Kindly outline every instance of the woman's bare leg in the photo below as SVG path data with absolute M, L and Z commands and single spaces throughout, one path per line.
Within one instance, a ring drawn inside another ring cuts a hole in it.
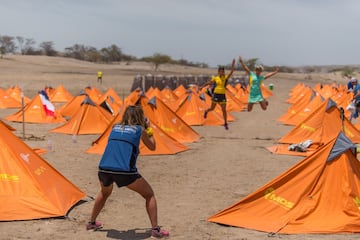
M 139 178 L 134 182 L 127 186 L 130 189 L 140 194 L 146 201 L 146 208 L 152 227 L 157 227 L 158 225 L 157 208 L 157 204 L 156 199 L 154 195 L 154 193 L 151 187 L 147 181 L 142 177 L 143 178 Z
M 95 222 L 97 217 L 104 206 L 106 201 L 111 194 L 113 189 L 113 184 L 110 184 L 112 185 L 105 187 L 100 181 L 101 187 L 101 189 L 97 196 L 96 195 L 95 201 L 92 212 L 90 220 L 91 222 Z
M 249 113 L 250 112 L 251 112 L 253 108 L 254 103 L 248 103 L 247 109 Z

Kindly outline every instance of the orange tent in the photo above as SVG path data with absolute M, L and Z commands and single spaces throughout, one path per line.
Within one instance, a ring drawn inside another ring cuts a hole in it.
M 145 97 L 140 97 L 140 103 L 143 109 L 145 114 L 151 121 L 157 125 L 164 131 L 173 138 L 182 143 L 196 142 L 200 139 L 200 135 L 196 132 L 183 120 L 174 112 L 168 107 L 158 98 L 154 97 L 149 100 Z
M 21 108 L 21 102 L 19 102 L 9 95 L 6 91 L 1 88 L 0 89 L 0 108 Z
M 77 135 L 84 134 L 99 134 L 103 133 L 113 118 L 111 114 L 107 111 L 101 107 L 92 102 L 89 97 L 86 97 L 79 107 L 75 114 L 71 118 L 67 123 L 54 129 L 50 130 L 50 132 L 62 133 L 67 134 Z
M 308 156 L 316 150 L 321 145 L 327 143 L 330 139 L 334 138 L 338 131 L 343 129 L 346 135 L 355 143 L 360 143 L 360 132 L 345 116 L 342 121 L 341 111 L 337 108 L 336 103 L 329 99 L 327 99 L 309 116 L 279 140 L 280 145 L 270 147 L 266 148 L 273 153 L 278 154 L 300 155 L 304 156 Z M 287 150 L 290 144 L 297 144 L 310 139 L 313 143 L 306 152 L 296 152 Z
M 58 110 L 62 116 L 71 118 L 78 110 L 81 105 L 81 104 L 88 96 L 87 94 L 83 93 L 80 94 L 72 98 L 73 99 L 61 107 Z
M 117 115 L 120 110 L 121 106 L 123 105 L 123 101 L 122 100 L 112 88 L 109 88 L 108 91 L 101 96 L 96 103 L 108 111 L 114 116 Z
M 65 89 L 63 85 L 59 84 L 58 87 L 49 93 L 49 99 L 53 102 L 69 102 L 73 98 L 72 94 Z
M 233 205 L 208 218 L 208 221 L 227 225 L 253 229 L 266 232 L 291 234 L 310 233 L 360 233 L 360 164 L 356 156 L 356 145 L 341 132 L 337 131 L 336 136 L 312 155 L 304 159 L 271 181 Z
M 114 89 L 110 87 L 107 91 L 103 94 L 100 97 L 97 102 L 99 104 L 103 102 L 105 100 L 111 98 L 111 101 L 119 105 L 120 107 L 123 103 L 123 101 L 120 97 L 115 91 Z
M 286 100 L 286 102 L 292 104 L 298 101 L 298 99 L 303 97 L 304 96 L 304 92 L 308 92 L 306 91 L 311 90 L 311 88 L 303 83 L 298 83 L 297 85 L 290 90 L 289 95 L 290 96 L 289 99 Z
M 236 112 L 245 111 L 247 108 L 247 103 L 245 103 L 241 101 L 237 98 L 235 94 L 228 90 L 227 89 L 226 94 L 227 103 L 226 110 L 229 112 Z
M 144 94 L 142 90 L 140 89 L 136 89 L 130 93 L 125 99 L 124 102 L 125 106 L 132 105 L 136 105 L 141 97 L 142 96 L 144 96 Z
M 309 103 L 313 98 L 315 95 L 315 90 L 314 92 L 311 88 L 307 88 L 301 93 L 303 94 L 298 95 L 297 99 L 296 100 L 292 105 L 292 106 L 288 108 L 287 113 L 286 113 L 277 119 L 277 121 L 284 123 L 294 115 L 298 114 L 297 113 L 302 111 Z
M 208 118 L 204 119 L 204 114 L 205 110 L 209 107 L 206 103 L 204 99 L 204 92 L 200 96 L 196 93 L 191 93 L 193 92 L 187 94 L 187 98 L 186 99 L 177 110 L 176 114 L 190 126 L 199 125 L 216 126 L 224 124 L 223 116 L 218 113 L 214 111 L 209 112 L 207 117 Z
M 19 86 L 16 85 L 16 86 L 11 87 L 6 90 L 6 93 L 16 100 L 21 103 L 22 101 L 22 91 L 19 87 Z M 25 96 L 24 97 L 24 104 L 30 103 L 31 99 Z
M 198 125 L 203 125 L 205 121 L 204 116 L 203 118 L 204 112 L 207 108 L 205 101 L 200 99 L 199 95 L 194 93 L 188 93 L 186 99 L 177 110 L 176 114 L 189 125 L 191 126 Z M 219 125 L 221 124 L 220 122 Z
M 173 90 L 173 93 L 179 97 L 180 96 L 184 94 L 185 94 L 186 90 L 186 88 L 181 84 Z
M 360 143 L 360 132 L 354 126 L 347 118 L 341 119 L 341 113 L 335 102 L 334 102 L 329 98 L 313 112 L 313 114 L 308 117 L 287 134 L 281 138 L 280 137 L 279 143 L 298 143 L 305 140 L 310 139 L 314 142 L 326 143 L 327 142 L 334 137 L 338 130 L 344 129 L 345 134 L 355 143 Z
M 58 123 L 65 122 L 65 119 L 56 111 L 54 112 L 54 116 L 47 115 L 40 97 L 40 94 L 37 94 L 29 103 L 25 105 L 24 110 L 24 112 L 22 109 L 15 113 L 9 116 L 5 117 L 6 120 L 16 122 L 23 122 L 23 111 L 24 113 L 24 122 L 33 123 Z
M 177 107 L 177 100 L 179 97 L 174 93 L 172 91 L 169 87 L 165 87 L 164 89 L 160 90 L 157 88 L 155 88 L 150 91 L 150 89 L 147 91 L 146 95 L 148 98 L 157 97 L 171 109 L 176 109 Z
M 0 211 L 0 220 L 2 221 L 35 219 L 42 218 L 65 216 L 71 208 L 86 195 L 81 191 L 23 142 L 4 126 L 0 123 L 0 130 L 1 134 L 0 141 L 0 200 L 1 204 Z
M 140 142 L 140 155 L 157 155 L 174 154 L 188 150 L 188 147 L 180 143 L 176 140 L 171 137 L 154 123 L 151 123 L 151 126 L 154 130 L 154 137 L 156 144 L 156 149 L 152 151 L 145 146 L 141 140 Z M 120 121 L 123 111 L 120 116 L 120 114 L 109 124 L 107 128 L 98 139 L 93 142 L 92 147 L 91 147 L 85 151 L 88 153 L 103 154 L 111 131 L 114 124 Z
M 91 86 L 86 86 L 84 90 L 87 95 L 95 102 L 97 102 L 101 97 L 103 95 L 101 91 L 96 88 Z
M 322 96 L 316 93 L 315 93 L 310 102 L 304 101 L 304 106 L 299 106 L 297 110 L 295 111 L 290 111 L 292 112 L 287 114 L 289 114 L 287 118 L 284 118 L 283 123 L 289 125 L 296 125 L 300 123 L 304 120 L 316 110 L 325 100 Z

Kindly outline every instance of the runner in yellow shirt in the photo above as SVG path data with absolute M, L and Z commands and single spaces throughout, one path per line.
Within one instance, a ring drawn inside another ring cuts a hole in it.
M 224 126 L 227 131 L 228 129 L 227 117 L 226 106 L 226 98 L 225 94 L 226 90 L 226 85 L 229 78 L 230 78 L 234 71 L 235 65 L 235 59 L 233 59 L 230 72 L 228 75 L 225 75 L 225 69 L 223 66 L 219 66 L 218 71 L 218 75 L 212 77 L 211 80 L 202 85 L 200 88 L 201 89 L 206 86 L 210 85 L 215 84 L 215 86 L 212 98 L 212 102 L 211 107 L 204 112 L 204 118 L 206 118 L 208 113 L 209 112 L 214 110 L 216 106 L 216 103 L 220 105 L 222 110 L 224 121 Z
M 100 82 L 101 85 L 102 82 L 102 75 L 103 75 L 102 71 L 98 71 L 98 78 L 97 82 Z

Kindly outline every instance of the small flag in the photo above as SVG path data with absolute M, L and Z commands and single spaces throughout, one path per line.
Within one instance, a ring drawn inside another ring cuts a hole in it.
M 51 103 L 47 94 L 44 90 L 40 90 L 39 93 L 44 109 L 47 116 L 55 116 L 55 108 L 53 104 Z

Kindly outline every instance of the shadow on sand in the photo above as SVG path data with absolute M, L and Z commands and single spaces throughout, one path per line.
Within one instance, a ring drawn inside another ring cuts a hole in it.
M 134 228 L 136 229 L 130 229 L 125 231 L 121 231 L 113 229 L 103 229 L 97 230 L 103 232 L 107 232 L 107 237 L 109 238 L 127 240 L 140 240 L 150 238 L 151 234 L 151 229 L 147 228 L 142 228 L 144 229 L 138 228 Z

